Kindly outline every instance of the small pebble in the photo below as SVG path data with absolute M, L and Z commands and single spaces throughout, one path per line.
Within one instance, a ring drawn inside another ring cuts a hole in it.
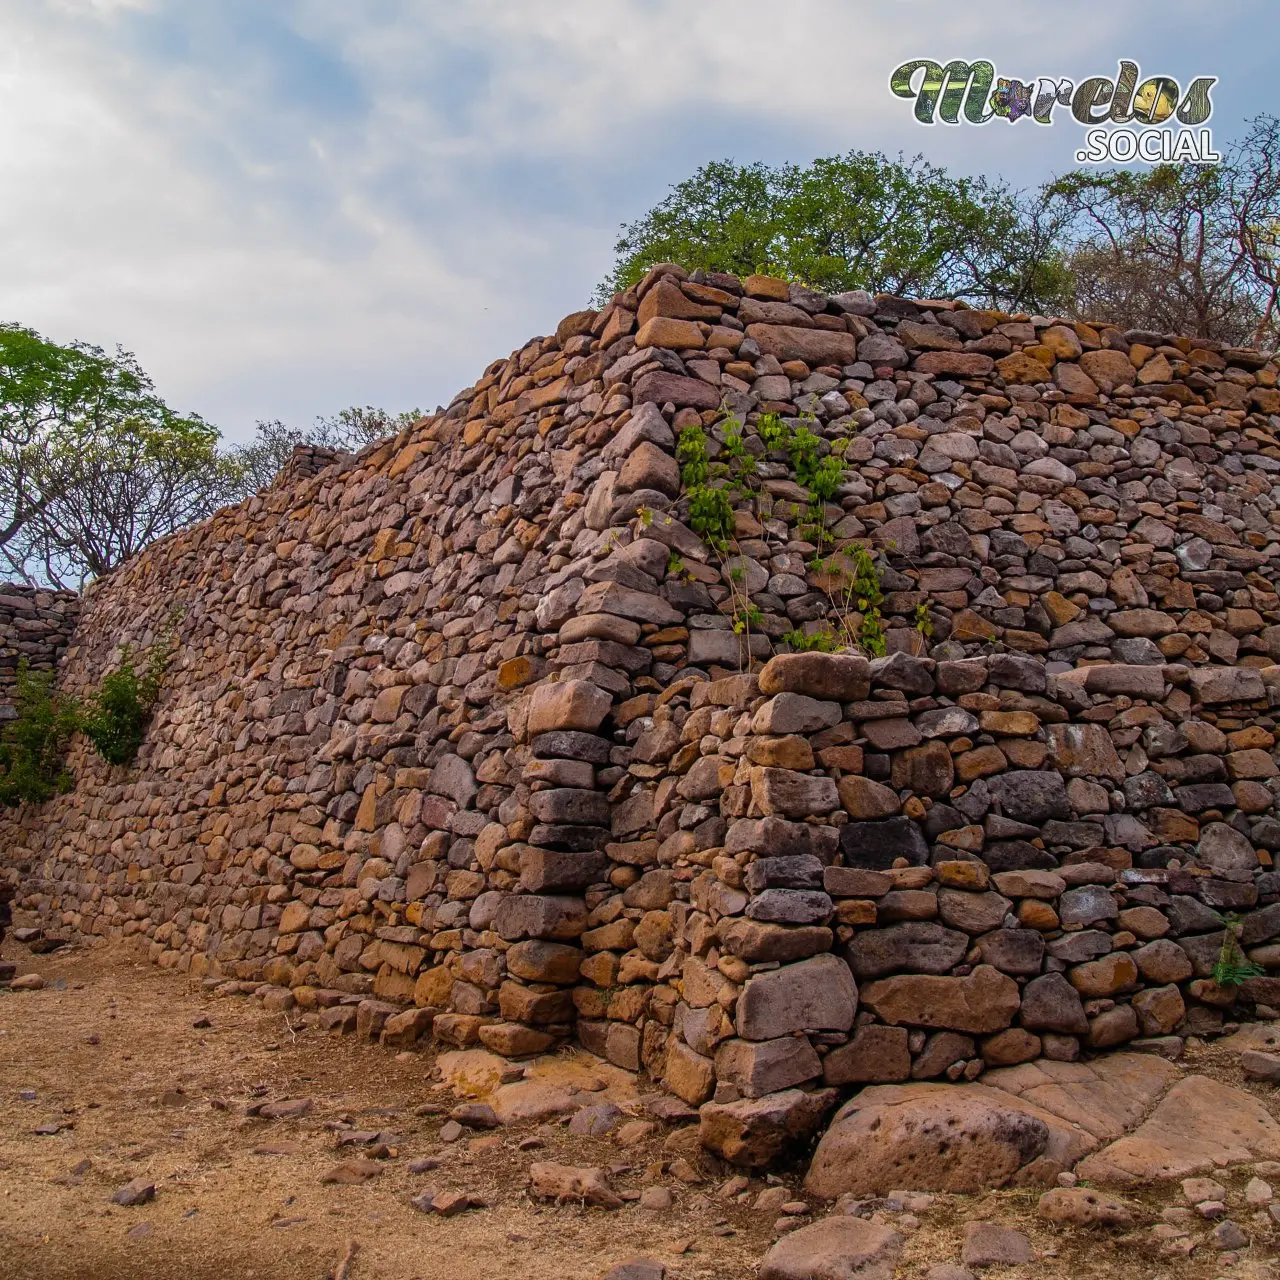
M 140 1177 L 120 1188 L 112 1195 L 111 1202 L 124 1207 L 131 1207 L 147 1203 L 155 1198 L 155 1186 L 144 1177 Z

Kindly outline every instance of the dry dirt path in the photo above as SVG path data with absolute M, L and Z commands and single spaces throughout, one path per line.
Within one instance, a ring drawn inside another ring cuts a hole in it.
M 400 1054 L 296 1027 L 249 999 L 211 1000 L 127 951 L 70 951 L 37 958 L 10 941 L 3 953 L 49 983 L 43 991 L 0 994 L 0 1280 L 147 1278 L 158 1280 L 326 1278 L 356 1242 L 347 1280 L 545 1280 L 597 1280 L 611 1265 L 642 1254 L 662 1261 L 676 1280 L 749 1278 L 772 1241 L 775 1214 L 752 1210 L 763 1180 L 728 1200 L 719 1177 L 692 1186 L 671 1175 L 665 1127 L 632 1147 L 569 1132 L 562 1123 L 530 1123 L 441 1142 L 440 1131 L 454 1097 L 437 1081 L 431 1052 Z M 1162 1208 L 1179 1202 L 1177 1185 L 1128 1197 L 1138 1208 L 1143 1232 L 1061 1231 L 1035 1218 L 1036 1193 L 1010 1190 L 981 1197 L 940 1196 L 926 1212 L 885 1216 L 908 1236 L 900 1277 L 923 1277 L 934 1263 L 959 1263 L 962 1226 L 973 1218 L 999 1221 L 1026 1231 L 1040 1257 L 1033 1265 L 986 1272 L 996 1277 L 1167 1277 L 1171 1280 L 1269 1277 L 1277 1236 L 1258 1237 L 1233 1263 L 1203 1244 L 1188 1258 L 1160 1256 L 1146 1239 Z M 536 1204 L 526 1193 L 527 1169 L 534 1160 L 614 1167 L 614 1186 L 626 1196 L 658 1184 L 672 1191 L 672 1208 L 653 1211 L 631 1200 L 619 1210 Z M 351 1128 L 379 1134 L 395 1154 L 379 1163 L 379 1175 L 357 1186 L 321 1183 L 337 1163 L 365 1155 L 365 1148 L 338 1148 L 338 1131 Z M 489 1206 L 446 1219 L 416 1212 L 409 1199 L 429 1187 L 477 1194 Z M 268 1121 L 245 1115 L 255 1101 L 311 1098 L 311 1110 L 299 1118 Z M 155 1200 L 129 1209 L 111 1203 L 112 1193 L 138 1177 L 155 1184 Z M 1195 1069 L 1230 1074 L 1233 1065 L 1204 1049 Z M 412 1162 L 439 1159 L 430 1172 L 412 1173 Z M 1246 1177 L 1234 1173 L 1226 1180 L 1236 1196 Z

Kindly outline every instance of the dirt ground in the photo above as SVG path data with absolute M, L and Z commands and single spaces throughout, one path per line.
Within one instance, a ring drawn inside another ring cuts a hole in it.
M 756 1178 L 738 1200 L 723 1196 L 719 1179 L 692 1186 L 670 1176 L 665 1126 L 638 1147 L 577 1135 L 555 1122 L 471 1133 L 448 1145 L 438 1135 L 454 1096 L 437 1079 L 432 1051 L 402 1054 L 305 1029 L 245 998 L 214 1000 L 127 950 L 71 950 L 36 957 L 10 940 L 3 955 L 49 983 L 41 992 L 0 992 L 0 1280 L 206 1280 L 323 1280 L 348 1256 L 347 1280 L 597 1280 L 612 1264 L 642 1255 L 661 1260 L 677 1280 L 739 1280 L 752 1275 L 773 1239 L 774 1213 L 754 1213 L 750 1203 L 766 1183 Z M 989 1276 L 1168 1278 L 1174 1280 L 1271 1277 L 1280 1234 L 1255 1227 L 1244 1210 L 1232 1212 L 1254 1241 L 1234 1262 L 1202 1242 L 1189 1258 L 1164 1258 L 1147 1238 L 1162 1208 L 1179 1202 L 1176 1185 L 1133 1197 L 1143 1229 L 1127 1233 L 1056 1229 L 1035 1218 L 1036 1192 L 1010 1190 L 979 1197 L 943 1196 L 919 1215 L 887 1215 L 908 1236 L 901 1277 L 919 1277 L 934 1263 L 959 1263 L 962 1225 L 970 1219 L 996 1220 L 1027 1232 L 1041 1258 L 1030 1268 L 995 1268 Z M 526 1194 L 527 1168 L 535 1160 L 612 1167 L 613 1185 L 625 1195 L 659 1183 L 674 1192 L 673 1208 L 655 1212 L 630 1201 L 620 1210 L 537 1204 Z M 351 1127 L 380 1133 L 393 1152 L 362 1185 L 324 1185 L 322 1175 L 365 1151 L 338 1147 L 338 1130 Z M 446 1219 L 414 1210 L 409 1199 L 428 1187 L 477 1194 L 488 1206 Z M 313 1109 L 300 1119 L 268 1121 L 245 1115 L 255 1101 L 312 1098 Z M 113 1192 L 139 1176 L 155 1183 L 155 1200 L 131 1209 L 110 1203 Z M 1194 1066 L 1240 1084 L 1239 1070 L 1224 1054 L 1202 1049 Z M 1222 1175 L 1237 1202 L 1248 1173 Z M 415 1175 L 409 1166 L 423 1157 L 438 1157 L 439 1167 Z M 1251 1087 L 1280 1117 L 1277 1092 Z M 800 1200 L 797 1167 L 785 1179 Z

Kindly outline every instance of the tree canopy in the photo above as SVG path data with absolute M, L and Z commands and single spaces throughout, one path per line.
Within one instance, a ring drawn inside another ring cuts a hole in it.
M 613 273 L 601 286 L 601 299 L 638 281 L 655 261 L 674 261 L 688 268 L 749 274 L 760 270 L 831 292 L 860 288 L 878 292 L 953 298 L 1018 307 L 1043 305 L 1063 295 L 1065 283 L 1058 245 L 1042 233 L 1026 196 L 999 179 L 956 177 L 920 157 L 891 159 L 881 153 L 854 152 L 817 159 L 807 166 L 711 162 L 674 187 L 665 199 L 637 221 L 624 227 L 614 250 L 618 256 Z
M 259 423 L 252 443 L 225 448 L 216 428 L 194 413 L 181 414 L 166 405 L 133 355 L 119 348 L 113 356 L 88 343 L 56 344 L 26 326 L 0 324 L 0 563 L 6 575 L 31 584 L 76 588 L 109 572 L 150 543 L 270 484 L 297 444 L 309 442 L 349 452 L 398 431 L 418 413 L 393 414 L 370 406 L 349 408 L 306 429 L 291 428 L 277 421 Z
M 773 274 L 831 292 L 853 289 L 964 300 L 972 304 L 1113 320 L 1122 324 L 1262 345 L 1277 340 L 1277 284 L 1280 268 L 1280 120 L 1261 115 L 1216 166 L 1162 165 L 1150 170 L 1081 169 L 1054 178 L 1035 191 L 1018 191 L 1000 178 L 956 176 L 921 159 L 858 151 L 816 159 L 807 166 L 714 161 L 672 187 L 663 200 L 620 232 L 613 271 L 600 287 L 598 301 L 635 284 L 655 262 L 672 261 L 692 270 Z
M 1280 119 L 1259 116 L 1243 138 L 1230 147 L 1220 166 L 1162 165 L 1150 170 L 1078 170 L 1051 181 L 1044 189 L 1045 202 L 1056 211 L 1062 228 L 1071 308 L 1078 314 L 1104 317 L 1124 326 L 1207 336 L 1239 344 L 1265 345 L 1277 339 L 1277 297 L 1280 281 Z
M 218 452 L 218 431 L 196 414 L 179 414 L 164 403 L 133 355 L 119 348 L 113 356 L 88 343 L 55 344 L 27 327 L 0 324 L 0 548 L 7 570 L 25 581 L 77 587 L 88 578 L 106 573 L 152 540 L 205 515 L 235 495 L 238 480 L 234 466 Z

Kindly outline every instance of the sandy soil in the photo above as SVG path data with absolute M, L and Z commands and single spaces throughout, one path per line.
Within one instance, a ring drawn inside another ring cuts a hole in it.
M 432 1052 L 402 1054 L 309 1031 L 247 999 L 211 999 L 126 950 L 65 951 L 36 958 L 10 940 L 3 953 L 50 984 L 39 992 L 0 993 L 0 1279 L 7 1280 L 150 1278 L 160 1280 L 327 1278 L 355 1243 L 348 1280 L 544 1280 L 596 1280 L 613 1264 L 642 1254 L 661 1260 L 679 1280 L 750 1278 L 772 1239 L 774 1215 L 754 1213 L 749 1203 L 766 1183 L 754 1179 L 742 1203 L 721 1196 L 719 1179 L 690 1186 L 670 1176 L 663 1129 L 636 1148 L 573 1134 L 558 1123 L 517 1125 L 443 1144 L 438 1135 L 453 1094 L 438 1081 Z M 942 1196 L 909 1230 L 902 1277 L 921 1276 L 935 1262 L 960 1262 L 959 1232 L 970 1218 L 992 1219 L 1024 1229 L 1044 1256 L 1032 1268 L 989 1271 L 994 1276 L 1216 1278 L 1269 1276 L 1280 1235 L 1255 1231 L 1243 1213 L 1233 1215 L 1253 1233 L 1255 1243 L 1231 1266 L 1203 1244 L 1190 1259 L 1160 1258 L 1138 1233 L 1061 1231 L 1035 1219 L 1036 1193 L 1010 1190 L 981 1197 Z M 526 1193 L 527 1168 L 535 1160 L 613 1167 L 613 1183 L 623 1194 L 661 1183 L 674 1192 L 675 1207 L 658 1213 L 629 1202 L 621 1211 L 536 1204 Z M 337 1130 L 351 1126 L 381 1133 L 393 1152 L 374 1179 L 357 1186 L 323 1184 L 322 1175 L 363 1150 L 338 1146 Z M 448 1219 L 415 1211 L 408 1200 L 426 1188 L 476 1193 L 489 1206 Z M 254 1101 L 303 1096 L 313 1099 L 313 1110 L 297 1120 L 267 1121 L 245 1115 Z M 155 1182 L 155 1200 L 131 1209 L 111 1204 L 114 1191 L 139 1176 Z M 1147 1226 L 1178 1196 L 1176 1186 L 1133 1197 Z M 1239 1069 L 1224 1054 L 1202 1049 L 1195 1066 L 1239 1083 Z M 432 1155 L 442 1163 L 431 1172 L 412 1174 L 410 1162 Z M 1249 1176 L 1241 1170 L 1225 1179 L 1237 1195 Z M 1252 1087 L 1279 1114 L 1276 1091 Z M 798 1167 L 785 1180 L 798 1188 Z

